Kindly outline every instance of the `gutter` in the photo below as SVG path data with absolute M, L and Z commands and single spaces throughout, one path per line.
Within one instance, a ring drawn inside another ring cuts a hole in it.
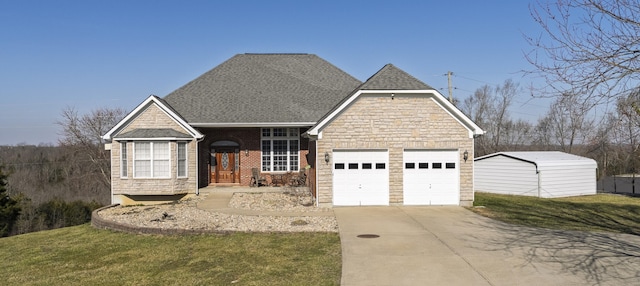
M 317 122 L 257 122 L 235 123 L 204 123 L 190 123 L 191 126 L 196 127 L 210 127 L 208 128 L 217 127 L 267 127 L 265 126 L 274 127 L 305 127 L 314 126 Z

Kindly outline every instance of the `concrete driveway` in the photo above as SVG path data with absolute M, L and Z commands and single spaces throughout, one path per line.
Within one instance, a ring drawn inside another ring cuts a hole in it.
M 640 285 L 640 237 L 631 235 L 547 230 L 508 225 L 478 215 L 462 207 L 335 207 L 334 211 L 338 221 L 342 246 L 342 285 Z M 379 234 L 379 238 L 358 238 L 363 234 Z

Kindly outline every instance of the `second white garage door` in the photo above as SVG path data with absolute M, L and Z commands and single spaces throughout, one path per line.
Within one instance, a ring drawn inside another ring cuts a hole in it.
M 405 205 L 459 205 L 460 194 L 459 189 L 459 156 L 458 151 L 444 150 L 405 150 L 403 156 L 403 199 Z
M 338 206 L 382 205 L 389 205 L 389 187 L 388 152 L 385 150 L 334 150 L 333 155 L 333 205 Z

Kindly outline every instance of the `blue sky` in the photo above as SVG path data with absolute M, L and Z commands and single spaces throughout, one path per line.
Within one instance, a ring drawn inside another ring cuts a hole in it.
M 55 123 L 66 106 L 74 107 L 82 114 L 101 107 L 120 107 L 131 110 L 151 93 L 162 97 L 238 53 L 302 52 L 316 54 L 363 81 L 388 63 L 392 63 L 447 95 L 446 71 L 453 71 L 454 98 L 462 99 L 484 84 L 495 85 L 511 78 L 524 88 L 511 110 L 513 116 L 535 122 L 546 110 L 547 102 L 539 99 L 531 100 L 531 93 L 525 87 L 537 83 L 518 72 L 531 68 L 522 53 L 531 49 L 524 40 L 523 34 L 539 34 L 539 29 L 529 16 L 529 1 L 215 1 L 60 1 L 0 0 L 0 145 L 57 143 L 59 128 Z

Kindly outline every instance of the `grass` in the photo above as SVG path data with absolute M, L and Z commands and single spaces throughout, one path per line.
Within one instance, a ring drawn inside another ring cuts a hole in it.
M 481 208 L 475 207 L 470 210 L 482 215 L 513 224 L 554 229 L 625 233 L 629 234 L 640 235 L 640 198 L 609 194 L 601 194 L 589 196 L 549 199 L 521 196 L 500 195 L 485 193 L 476 193 L 474 206 L 485 206 Z
M 27 234 L 0 239 L 0 275 L 3 279 L 2 285 L 231 285 L 339 285 L 341 272 L 341 248 L 338 234 L 330 233 L 251 234 L 166 236 L 137 235 L 96 229 L 87 224 L 79 226 Z

